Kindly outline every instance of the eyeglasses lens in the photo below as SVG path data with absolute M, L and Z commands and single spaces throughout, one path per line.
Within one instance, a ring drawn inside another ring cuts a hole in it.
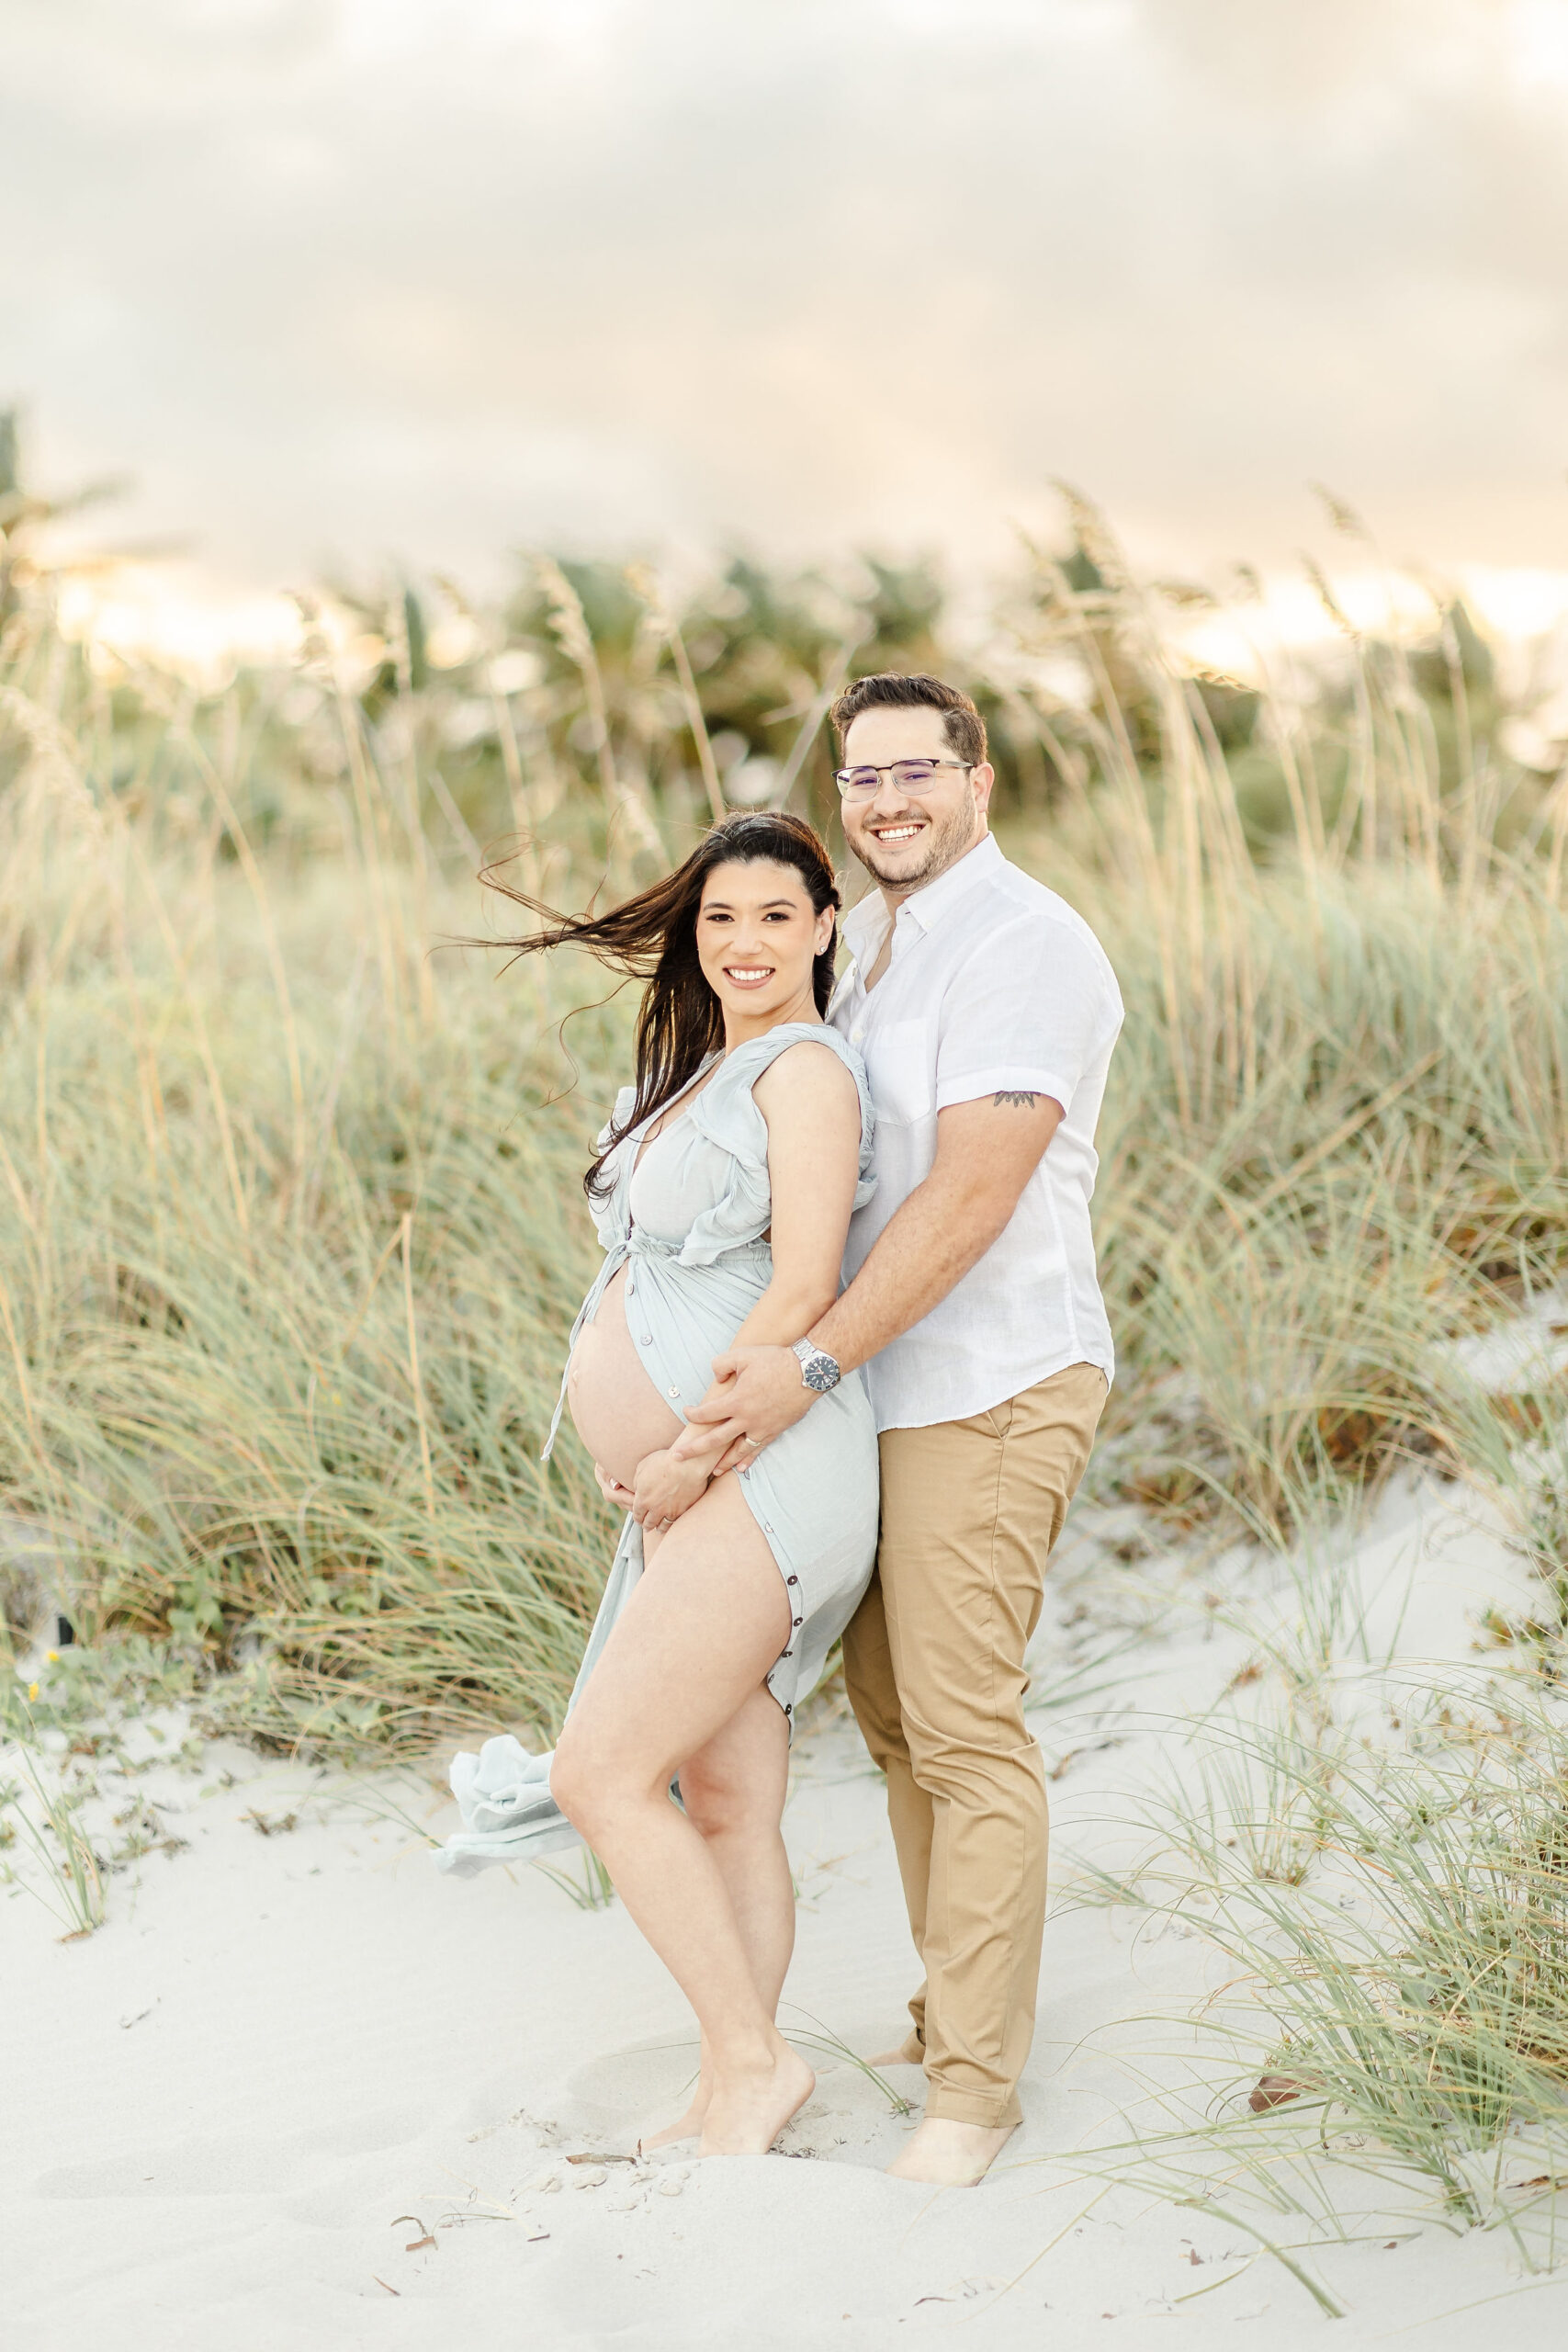
M 915 760 L 894 763 L 888 772 L 897 789 L 917 795 L 929 788 L 934 778 L 939 763 L 933 761 Z M 879 772 L 872 766 L 839 771 L 837 776 L 843 797 L 854 799 L 874 797 L 882 779 Z

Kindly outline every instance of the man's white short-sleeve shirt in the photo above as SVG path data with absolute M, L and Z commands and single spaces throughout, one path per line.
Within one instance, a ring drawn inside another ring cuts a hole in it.
M 862 982 L 886 938 L 888 910 L 875 889 L 848 914 L 842 931 L 853 960 L 840 978 L 828 1016 L 864 1057 L 875 1114 L 876 1194 L 851 1221 L 843 1272 L 852 1282 L 886 1226 L 933 1166 L 939 1110 L 1010 1090 L 1051 1095 L 1064 1115 L 1004 1231 L 976 1264 L 924 1318 L 865 1366 L 879 1429 L 926 1426 L 985 1411 L 1071 1364 L 1086 1361 L 1113 1376 L 1113 1347 L 1098 1281 L 1089 1208 L 1098 1165 L 1093 1138 L 1123 1006 L 1111 965 L 1089 924 L 1056 894 L 1010 864 L 988 834 L 956 864 L 897 908 L 887 969 L 869 993 Z

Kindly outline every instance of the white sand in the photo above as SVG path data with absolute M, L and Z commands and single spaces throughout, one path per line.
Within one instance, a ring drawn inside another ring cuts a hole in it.
M 987 2347 L 1227 2342 L 1471 2347 L 1503 2333 L 1524 2352 L 1564 2341 L 1565 2280 L 1530 2278 L 1505 2228 L 1451 2234 L 1427 2211 L 1368 2212 L 1366 2243 L 1313 2253 L 1313 2270 L 1350 2315 L 1331 2326 L 1302 2287 L 1235 2222 L 1104 2180 L 1077 2155 L 1148 2082 L 1180 2073 L 1179 2018 L 1219 1965 L 1199 1939 L 1147 1932 L 1132 1911 L 1061 1907 L 1049 1927 L 1026 2129 L 983 2188 L 938 2195 L 882 2175 L 907 2128 L 853 2067 L 828 2063 L 784 2157 L 573 2166 L 569 2154 L 624 2155 L 649 2114 L 671 2107 L 694 2062 L 681 2002 L 619 1907 L 583 1912 L 536 1870 L 457 1884 L 437 1875 L 412 1836 L 373 1812 L 390 1796 L 443 1827 L 452 1813 L 410 1777 L 355 1783 L 217 1746 L 196 1778 L 158 1768 L 140 1783 L 191 1846 L 112 1880 L 107 1925 L 74 1943 L 22 1892 L 0 1902 L 6 2119 L 0 2168 L 6 2346 L 48 2352 L 306 2352 L 355 2346 L 413 2352 L 568 2352 L 568 2347 L 886 2347 L 927 2340 Z M 802 1894 L 785 2022 L 870 2051 L 896 2039 L 913 1972 L 878 1783 L 847 1724 L 827 1720 L 800 1741 L 786 1829 Z M 1039 1718 L 1048 1756 L 1081 1751 L 1055 1784 L 1056 1887 L 1068 1894 L 1084 1860 L 1127 1845 L 1114 1826 L 1175 1734 L 1149 1719 L 1208 1703 L 1252 1650 L 1252 1635 L 1219 1623 L 1243 1585 L 1258 1623 L 1286 1605 L 1233 1563 L 1209 1572 L 1225 1605 L 1167 1610 L 1114 1667 L 1125 1689 Z M 1358 1549 L 1373 1622 L 1407 1655 L 1470 1657 L 1474 1612 L 1525 1592 L 1520 1568 L 1456 1487 L 1394 1493 Z M 1045 1685 L 1106 1636 L 1127 1598 L 1084 1527 L 1056 1588 L 1064 1617 L 1042 1645 Z M 1217 2094 L 1246 2082 L 1212 2054 L 1199 2063 Z M 248 1811 L 299 1822 L 264 1837 Z

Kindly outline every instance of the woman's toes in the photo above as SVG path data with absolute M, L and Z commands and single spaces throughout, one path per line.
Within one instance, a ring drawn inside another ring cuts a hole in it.
M 702 2130 L 707 2104 L 705 2098 L 701 2104 L 696 2103 L 682 2116 L 673 2122 L 645 2134 L 637 2142 L 637 2153 L 646 2154 L 695 2135 Z

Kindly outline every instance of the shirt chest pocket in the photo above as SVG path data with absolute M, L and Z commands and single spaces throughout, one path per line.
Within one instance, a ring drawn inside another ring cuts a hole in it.
M 867 1036 L 863 1046 L 872 1098 L 878 1118 L 900 1124 L 914 1124 L 931 1115 L 934 1102 L 935 1026 L 919 1020 L 893 1023 Z

